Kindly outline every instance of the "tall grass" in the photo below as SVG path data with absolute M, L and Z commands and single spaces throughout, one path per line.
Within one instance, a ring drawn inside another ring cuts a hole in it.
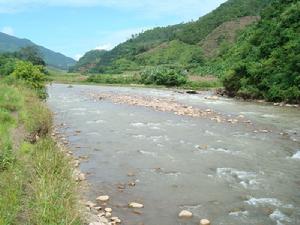
M 4 84 L 0 84 L 0 225 L 10 225 L 14 224 L 27 225 L 79 225 L 81 222 L 77 205 L 76 183 L 72 177 L 72 168 L 69 160 L 49 136 L 52 124 L 52 117 L 51 113 L 44 104 L 38 98 L 35 92 L 18 85 L 12 86 Z M 17 138 L 11 135 L 13 131 L 16 132 L 23 129 L 24 134 L 17 135 Z M 16 142 L 21 143 L 16 146 Z

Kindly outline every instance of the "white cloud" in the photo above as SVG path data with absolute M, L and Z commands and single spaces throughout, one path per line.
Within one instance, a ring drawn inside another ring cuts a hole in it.
M 78 61 L 83 55 L 84 54 L 76 54 L 73 58 Z
M 227 0 L 176 0 L 178 1 L 170 0 L 103 0 L 8 0 L 0 0 L 0 13 L 9 13 L 22 11 L 27 10 L 34 8 L 45 7 L 95 7 L 99 6 L 128 10 L 135 10 L 141 14 L 148 16 L 157 17 L 162 16 L 166 14 L 180 16 L 184 19 L 196 18 L 201 15 L 215 8 L 220 4 Z
M 2 28 L 1 32 L 9 35 L 14 35 L 14 29 L 13 28 L 9 26 L 6 26 Z
M 110 50 L 115 46 L 111 43 L 108 43 L 100 45 L 95 48 L 97 50 Z

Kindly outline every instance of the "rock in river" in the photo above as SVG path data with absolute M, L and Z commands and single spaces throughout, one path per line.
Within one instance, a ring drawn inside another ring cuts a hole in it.
M 104 202 L 109 200 L 111 198 L 107 195 L 104 195 L 97 197 L 96 200 L 103 201 Z
M 178 216 L 181 218 L 189 218 L 193 216 L 192 212 L 186 210 L 182 210 L 179 214 Z
M 134 202 L 131 202 L 129 205 L 130 208 L 143 208 L 144 207 L 143 204 L 138 203 Z
M 211 224 L 209 220 L 205 219 L 201 219 L 200 221 L 200 225 L 210 225 Z

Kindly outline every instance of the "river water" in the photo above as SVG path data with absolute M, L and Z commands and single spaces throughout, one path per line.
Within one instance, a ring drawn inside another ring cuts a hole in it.
M 65 123 L 61 130 L 70 142 L 70 148 L 76 156 L 89 156 L 88 160 L 81 163 L 80 168 L 83 172 L 88 174 L 87 179 L 91 185 L 86 197 L 93 201 L 98 195 L 106 194 L 112 196 L 109 204 L 113 209 L 113 213 L 121 218 L 124 225 L 152 225 L 199 224 L 200 219 L 207 218 L 215 225 L 264 224 L 300 224 L 300 110 L 296 108 L 281 107 L 265 104 L 249 103 L 223 98 L 216 100 L 205 99 L 211 93 L 205 92 L 198 95 L 181 94 L 170 90 L 74 85 L 72 89 L 62 84 L 55 84 L 48 87 L 49 98 L 47 103 L 55 113 L 55 120 L 57 124 Z M 170 112 L 159 112 L 149 108 L 124 104 L 115 104 L 109 100 L 95 101 L 87 93 L 103 93 L 146 96 L 160 98 L 170 98 L 181 103 L 202 109 L 211 109 L 228 117 L 241 115 L 252 121 L 253 125 L 241 123 L 218 123 L 207 118 L 196 118 L 176 115 Z M 192 219 L 178 219 L 178 213 L 184 209 L 189 210 L 194 214 Z M 128 202 L 136 202 L 144 204 L 144 209 L 132 210 L 127 207 Z M 136 185 L 130 186 L 133 181 Z

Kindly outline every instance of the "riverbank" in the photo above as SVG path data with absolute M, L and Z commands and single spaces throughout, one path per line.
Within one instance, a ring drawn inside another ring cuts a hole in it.
M 66 155 L 55 141 L 51 138 L 52 122 L 52 114 L 46 106 L 37 96 L 35 92 L 26 88 L 22 85 L 9 85 L 1 81 L 0 88 L 0 199 L 0 225 L 13 224 L 64 224 L 77 225 L 82 224 L 79 202 L 78 187 L 73 175 L 72 159 Z
M 210 76 L 188 76 L 187 82 L 179 86 L 167 87 L 163 85 L 147 84 L 142 84 L 140 76 L 137 72 L 125 72 L 122 74 L 91 74 L 83 75 L 79 73 L 68 73 L 64 71 L 60 71 L 49 69 L 50 74 L 49 78 L 53 83 L 76 84 L 96 85 L 119 86 L 123 86 L 153 88 L 169 88 L 187 90 L 200 90 L 198 91 L 220 88 L 222 87 L 221 81 L 218 78 Z
M 89 75 L 83 75 L 79 73 L 68 73 L 64 71 L 54 71 L 50 70 L 50 74 L 49 78 L 51 83 L 57 83 L 75 85 L 75 84 L 82 85 L 94 85 L 98 86 L 119 87 L 149 88 L 171 90 L 177 91 L 181 93 L 189 93 L 196 94 L 202 91 L 214 91 L 216 95 L 226 97 L 221 81 L 214 77 L 208 76 L 189 76 L 189 80 L 187 84 L 177 87 L 167 87 L 162 85 L 144 84 L 139 83 L 137 78 L 133 79 L 133 73 L 115 74 L 111 74 L 95 75 L 97 79 L 88 80 Z M 235 97 L 235 99 L 247 102 L 253 102 L 261 104 L 271 104 L 275 106 L 284 107 L 299 107 L 299 104 L 291 104 L 284 102 L 269 102 L 264 100 L 256 99 L 244 99 L 240 97 Z

